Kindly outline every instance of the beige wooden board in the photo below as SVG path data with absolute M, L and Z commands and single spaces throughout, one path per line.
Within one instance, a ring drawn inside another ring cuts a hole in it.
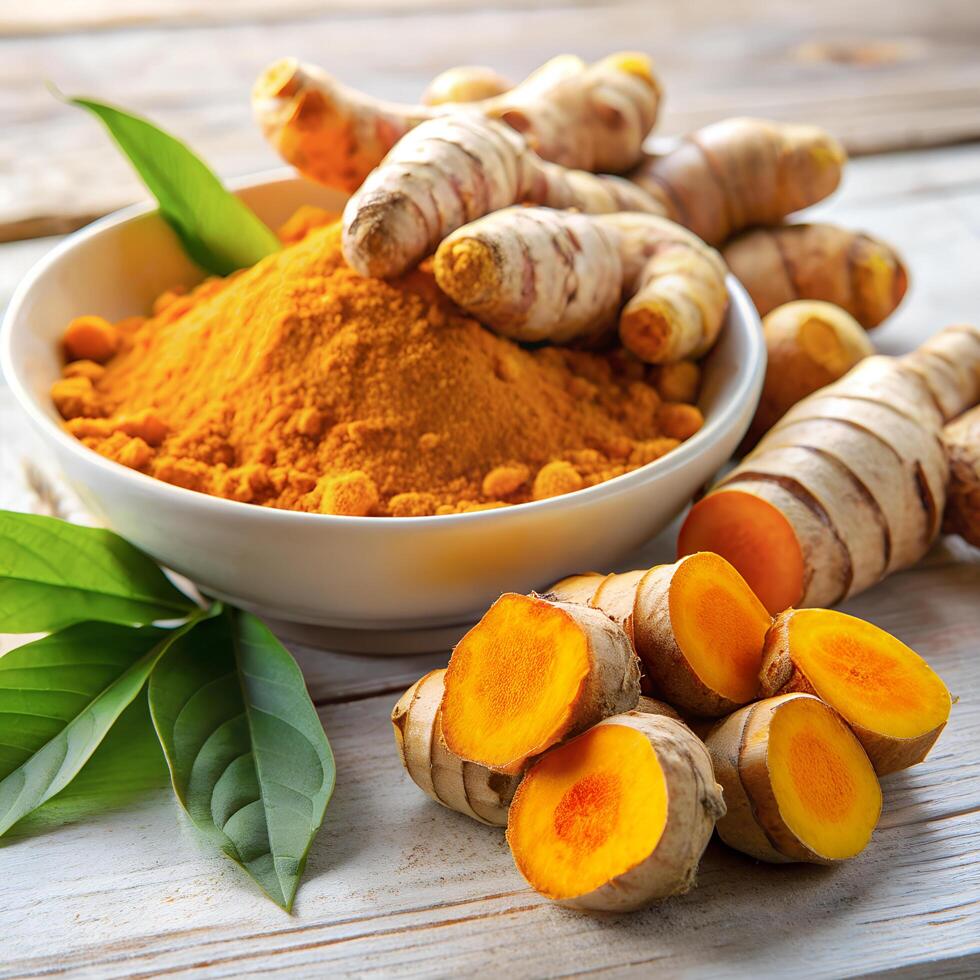
M 512 4 L 374 2 L 342 6 L 299 0 L 261 6 L 257 2 L 206 4 L 152 0 L 107 2 L 16 5 L 10 0 L 1 15 L 9 31 L 38 31 L 0 40 L 0 240 L 61 232 L 141 195 L 137 184 L 93 121 L 53 100 L 42 83 L 49 78 L 67 92 L 97 95 L 142 110 L 189 141 L 226 177 L 266 168 L 275 160 L 249 119 L 248 92 L 257 73 L 269 61 L 290 53 L 322 64 L 348 82 L 387 98 L 414 99 L 434 73 L 456 62 L 488 62 L 517 78 L 556 52 L 570 50 L 592 58 L 622 47 L 648 49 L 655 57 L 669 93 L 660 131 L 675 134 L 731 114 L 753 114 L 826 124 L 857 153 L 956 142 L 980 136 L 980 6 L 971 0 L 862 0 L 804 4 L 791 0 L 748 0 L 673 4 L 620 0 L 546 3 L 515 11 Z M 103 27 L 96 32 L 42 32 L 70 6 L 75 24 Z M 135 27 L 153 12 L 165 17 L 163 24 Z

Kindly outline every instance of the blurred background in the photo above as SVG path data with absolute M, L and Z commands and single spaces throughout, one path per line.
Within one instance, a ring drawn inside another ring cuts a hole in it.
M 553 54 L 570 51 L 591 59 L 621 48 L 651 52 L 667 92 L 659 133 L 672 136 L 725 116 L 748 114 L 821 124 L 840 136 L 856 158 L 842 192 L 818 213 L 881 234 L 902 249 L 912 268 L 913 291 L 902 312 L 876 336 L 887 350 L 915 316 L 974 318 L 964 277 L 976 288 L 980 213 L 980 144 L 980 76 L 980 3 L 975 0 L 640 0 L 586 0 L 532 4 L 450 0 L 47 0 L 31 4 L 0 0 L 0 307 L 21 273 L 61 235 L 114 208 L 145 196 L 128 167 L 91 117 L 60 104 L 44 86 L 48 80 L 67 93 L 91 95 L 141 112 L 189 142 L 225 178 L 279 165 L 250 118 L 249 90 L 267 62 L 288 54 L 317 63 L 344 81 L 380 96 L 413 102 L 434 74 L 456 63 L 486 63 L 517 80 Z M 924 277 L 917 256 L 935 259 L 943 254 L 943 277 Z

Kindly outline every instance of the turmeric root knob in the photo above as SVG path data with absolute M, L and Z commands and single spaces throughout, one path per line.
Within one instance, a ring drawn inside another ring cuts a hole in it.
M 800 862 L 827 864 L 855 856 L 867 845 L 880 816 L 882 800 L 879 782 L 864 750 L 837 714 L 815 697 L 796 692 L 747 705 L 717 725 L 705 738 L 716 776 L 723 789 L 728 813 L 717 823 L 718 834 L 727 845 L 758 859 L 775 863 Z
M 509 815 L 507 838 L 519 871 L 536 891 L 567 906 L 596 911 L 627 911 L 690 889 L 716 819 L 726 811 L 704 746 L 684 724 L 664 716 L 633 711 L 608 718 L 568 743 L 549 752 L 529 770 L 515 796 Z
M 767 371 L 761 399 L 743 446 L 750 449 L 795 404 L 811 393 L 839 379 L 864 358 L 873 354 L 874 349 L 863 328 L 851 315 L 839 307 L 821 301 L 801 300 L 777 307 L 764 317 L 763 324 L 768 355 Z
M 960 534 L 968 543 L 980 548 L 980 406 L 952 421 L 943 429 L 943 440 L 950 463 L 950 482 L 942 529 L 948 533 Z
M 532 595 L 504 594 L 455 647 L 447 670 L 442 708 L 443 735 L 448 749 L 461 758 L 503 773 L 518 774 L 538 755 L 611 714 L 635 707 L 639 696 L 639 669 L 629 641 L 620 628 L 600 612 L 583 606 L 554 602 Z
M 424 105 L 435 106 L 450 103 L 462 103 L 479 101 L 503 94 L 514 87 L 512 82 L 504 78 L 492 68 L 485 66 L 465 65 L 451 68 L 437 75 L 429 84 L 423 94 L 422 101 Z
M 402 763 L 411 779 L 429 796 L 442 805 L 489 825 L 506 826 L 508 808 L 519 779 L 492 771 L 476 764 L 459 759 L 446 748 L 442 735 L 440 703 L 443 695 L 445 669 L 431 671 L 410 687 L 401 697 L 392 712 L 391 718 Z
M 801 691 L 815 695 L 838 711 L 859 739 L 880 776 L 922 762 L 949 719 L 950 695 L 942 681 L 921 657 L 893 636 L 867 622 L 831 609 L 789 610 L 777 617 L 766 639 L 761 681 L 764 695 Z

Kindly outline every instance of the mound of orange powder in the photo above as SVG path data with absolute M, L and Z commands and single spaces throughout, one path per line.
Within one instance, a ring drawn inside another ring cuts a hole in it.
M 425 267 L 394 283 L 361 278 L 345 265 L 337 224 L 308 230 L 304 237 L 249 269 L 224 279 L 209 279 L 189 294 L 170 292 L 159 298 L 151 315 L 110 324 L 96 316 L 73 321 L 65 336 L 66 368 L 51 393 L 69 431 L 97 453 L 173 484 L 239 501 L 280 508 L 350 515 L 403 516 L 456 513 L 522 502 L 580 489 L 636 468 L 667 452 L 702 425 L 694 406 L 660 399 L 651 370 L 618 350 L 594 354 L 555 347 L 528 350 L 490 332 L 452 307 Z

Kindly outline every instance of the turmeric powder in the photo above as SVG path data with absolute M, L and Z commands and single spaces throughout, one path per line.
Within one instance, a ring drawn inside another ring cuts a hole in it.
M 96 452 L 172 484 L 239 501 L 294 510 L 363 516 L 415 516 L 457 513 L 524 502 L 589 486 L 634 469 L 666 453 L 701 424 L 697 408 L 684 406 L 684 426 L 676 425 L 677 410 L 658 396 L 652 371 L 619 349 L 597 353 L 551 348 L 528 350 L 488 331 L 464 315 L 439 292 L 428 267 L 392 282 L 361 278 L 343 262 L 339 224 L 320 227 L 317 216 L 305 211 L 287 230 L 297 241 L 248 270 L 205 282 L 189 293 L 170 292 L 149 318 L 131 318 L 116 325 L 119 351 L 103 366 L 73 361 L 51 392 L 69 431 Z

